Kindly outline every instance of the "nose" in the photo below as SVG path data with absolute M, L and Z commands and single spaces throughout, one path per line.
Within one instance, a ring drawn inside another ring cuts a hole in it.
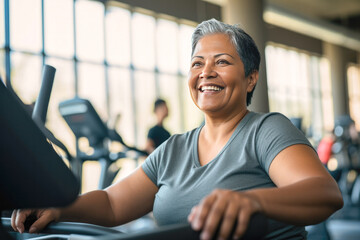
M 201 78 L 205 78 L 205 79 L 209 78 L 213 78 L 217 76 L 217 74 L 212 63 L 205 63 L 204 67 L 203 67 L 202 71 L 199 76 Z

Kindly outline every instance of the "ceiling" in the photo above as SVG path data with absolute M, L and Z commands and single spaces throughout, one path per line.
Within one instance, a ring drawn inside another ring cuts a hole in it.
M 272 6 L 276 7 L 281 8 L 290 12 L 307 16 L 328 22 L 332 24 L 339 25 L 353 31 L 360 33 L 360 0 L 264 0 L 266 6 Z M 228 0 L 204 0 L 219 5 L 225 5 Z
M 265 0 L 266 4 L 275 6 L 280 7 L 289 11 L 304 15 L 305 16 L 309 16 L 329 22 L 349 29 L 360 33 L 360 0 Z

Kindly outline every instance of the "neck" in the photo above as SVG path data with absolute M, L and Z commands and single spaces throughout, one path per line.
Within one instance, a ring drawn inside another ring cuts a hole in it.
M 243 110 L 238 113 L 230 116 L 225 119 L 214 118 L 207 115 L 205 119 L 205 125 L 202 131 L 204 135 L 204 137 L 211 141 L 216 142 L 225 138 L 227 139 L 234 131 L 243 118 L 244 118 L 249 111 L 246 109 Z
M 163 126 L 163 124 L 164 118 L 160 117 L 157 117 L 157 125 L 159 126 Z

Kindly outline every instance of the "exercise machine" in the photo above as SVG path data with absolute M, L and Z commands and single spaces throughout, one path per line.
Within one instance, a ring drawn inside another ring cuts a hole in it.
M 57 206 L 59 207 L 68 205 L 76 199 L 79 191 L 79 185 L 77 180 L 55 151 L 45 136 L 45 129 L 41 124 L 44 114 L 46 115 L 47 105 L 41 101 L 46 101 L 48 93 L 43 87 L 40 91 L 37 106 L 34 111 L 33 120 L 27 112 L 24 106 L 14 94 L 5 87 L 4 83 L 0 80 L 0 165 L 0 211 L 9 210 L 17 208 L 35 208 Z M 11 239 L 11 237 L 0 227 L 0 239 Z M 53 79 L 46 79 L 51 68 L 46 67 L 44 70 L 44 81 Z
M 323 156 L 327 155 L 323 162 L 331 174 L 337 182 L 342 193 L 344 201 L 344 207 L 331 216 L 329 219 L 312 229 L 308 229 L 310 234 L 314 230 L 322 234 L 321 239 L 328 239 L 335 240 L 346 239 L 350 240 L 355 239 L 359 239 L 360 233 L 360 174 L 360 152 L 358 138 L 356 131 L 354 127 L 354 122 L 349 115 L 341 115 L 336 118 L 332 137 L 327 139 L 323 139 L 322 142 L 326 148 L 318 149 L 320 151 L 326 150 L 330 152 L 323 152 Z M 315 235 L 313 239 L 318 239 Z
M 135 160 L 138 165 L 138 158 L 147 156 L 147 153 L 135 147 L 127 145 L 115 129 L 109 129 L 105 123 L 102 120 L 89 100 L 77 97 L 61 102 L 59 105 L 59 111 L 62 116 L 76 137 L 76 155 L 75 159 L 80 162 L 77 164 L 80 166 L 77 174 L 80 179 L 82 172 L 82 166 L 85 161 L 99 161 L 101 168 L 101 170 L 98 188 L 103 189 L 110 186 L 120 169 L 115 162 L 119 159 L 126 158 L 130 158 Z M 79 141 L 83 138 L 87 139 L 89 145 L 92 149 L 91 153 L 87 153 L 79 148 Z M 109 148 L 109 144 L 111 141 L 120 143 L 123 149 L 119 152 L 110 152 Z
M 50 239 L 57 240 L 69 240 L 73 239 L 82 240 L 94 240 L 98 239 L 107 240 L 168 240 L 196 240 L 200 239 L 200 232 L 194 231 L 188 223 L 174 224 L 153 229 L 130 233 L 121 233 L 111 228 L 107 228 L 92 224 L 67 222 L 61 222 L 59 223 L 51 223 L 39 234 L 34 234 L 24 233 L 25 237 L 34 240 Z M 262 214 L 254 214 L 251 218 L 247 229 L 242 239 L 245 240 L 259 240 L 263 239 L 266 233 L 267 225 L 267 220 Z M 20 234 L 12 231 L 10 218 L 2 218 L 2 224 L 6 230 L 15 236 Z M 26 224 L 26 230 L 28 231 L 30 224 Z M 233 239 L 230 236 L 229 239 Z

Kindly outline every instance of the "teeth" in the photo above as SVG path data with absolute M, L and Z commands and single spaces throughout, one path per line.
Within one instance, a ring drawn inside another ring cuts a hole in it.
M 201 91 L 218 91 L 222 90 L 222 88 L 215 86 L 203 86 L 201 89 Z

